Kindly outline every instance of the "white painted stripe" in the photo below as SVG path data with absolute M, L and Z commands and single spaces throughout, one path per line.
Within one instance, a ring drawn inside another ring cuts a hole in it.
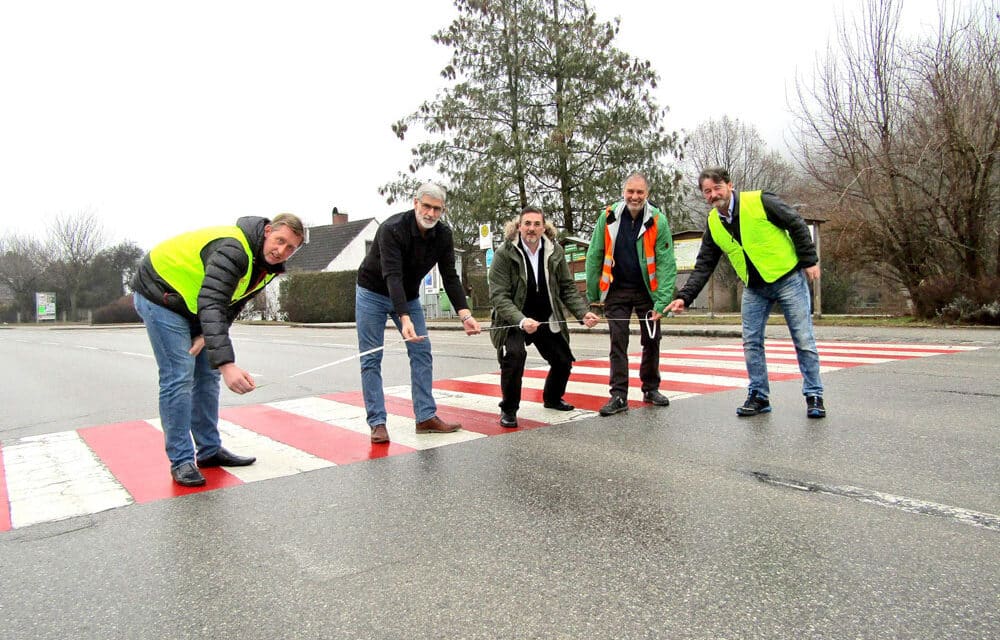
M 488 413 L 495 412 L 499 418 L 499 398 L 470 393 L 439 389 L 434 389 L 433 394 L 438 405 L 461 409 L 465 409 Z M 545 409 L 542 403 L 522 400 L 518 412 L 519 417 L 549 424 L 555 424 L 572 421 L 594 416 L 596 412 L 579 409 L 567 412 Z
M 150 354 L 144 354 L 140 353 L 128 352 L 123 351 L 122 354 L 124 355 L 151 359 L 155 357 Z
M 745 360 L 722 360 L 675 358 L 661 359 L 661 365 L 667 365 L 674 367 L 689 368 L 695 370 L 706 368 L 723 369 L 731 369 L 745 376 L 746 372 Z M 798 364 L 782 363 L 768 363 L 768 371 L 772 373 L 799 373 Z M 629 357 L 630 363 L 641 363 L 641 356 Z M 829 370 L 835 370 L 841 367 L 833 367 Z
M 11 523 L 14 528 L 89 514 L 130 504 L 134 501 L 123 486 L 116 481 L 109 471 L 74 430 L 24 438 L 3 448 L 3 454 L 11 516 Z
M 965 346 L 911 343 L 881 343 L 847 342 L 819 341 L 816 344 L 821 347 L 831 346 L 836 347 L 899 348 L 907 348 L 933 350 L 938 350 L 953 351 L 957 352 L 978 350 L 982 348 L 978 346 Z
M 366 413 L 365 408 L 316 397 L 309 397 L 300 399 L 268 403 L 269 406 L 370 436 L 371 430 L 366 421 Z M 445 434 L 415 434 L 415 420 L 411 417 L 387 414 L 387 426 L 392 442 L 416 449 L 428 449 L 440 446 L 482 438 L 484 434 L 463 430 Z M 391 392 L 387 387 L 386 395 L 401 395 Z M 408 386 L 404 397 L 409 397 Z
M 254 464 L 246 467 L 226 467 L 226 471 L 245 482 L 251 482 L 290 475 L 304 471 L 334 466 L 333 462 L 313 456 L 306 452 L 220 418 L 217 422 L 226 447 L 232 449 L 238 454 L 256 456 L 257 460 Z M 145 421 L 162 433 L 162 423 L 158 418 Z
M 609 386 L 605 383 L 589 383 L 570 380 L 567 386 L 567 392 L 601 398 L 609 398 Z M 480 374 L 476 375 L 458 378 L 459 381 L 477 382 L 499 386 L 499 376 L 495 374 Z M 525 377 L 522 382 L 523 387 L 540 390 L 544 388 L 545 379 Z M 635 386 L 630 386 L 628 392 L 628 400 L 642 401 L 642 390 Z M 673 392 L 668 393 L 664 392 L 670 399 L 685 397 L 696 394 L 677 393 Z M 602 375 L 608 375 L 606 368 Z M 745 386 L 745 381 L 739 385 Z M 499 400 L 490 398 L 495 401 Z
M 741 348 L 730 352 L 723 350 L 699 349 L 673 350 L 663 352 L 668 355 L 673 354 L 681 354 L 711 356 L 721 356 L 738 357 L 743 358 L 743 352 Z M 827 359 L 846 363 L 873 364 L 890 362 L 894 362 L 899 359 L 893 358 L 863 357 L 839 356 Z M 771 351 L 766 351 L 767 360 L 795 361 L 795 357 L 794 353 L 787 354 L 781 353 L 775 353 Z M 821 361 L 824 355 L 820 353 Z
M 862 349 L 830 347 L 817 347 L 821 358 L 836 354 L 842 354 L 869 357 L 887 357 L 902 358 L 928 357 L 942 354 L 930 352 L 906 350 L 901 348 L 893 349 Z M 776 353 L 795 353 L 795 347 L 791 344 L 782 344 L 766 343 L 765 348 L 767 354 Z M 719 353 L 743 354 L 742 347 L 718 348 Z
M 816 341 L 817 346 L 823 348 L 829 347 L 836 348 L 858 348 L 864 350 L 872 349 L 911 350 L 923 353 L 925 351 L 953 351 L 957 352 L 979 350 L 980 346 L 927 344 L 915 343 L 886 343 L 864 342 Z M 766 339 L 765 346 L 778 345 L 792 346 L 793 342 L 787 339 Z M 735 348 L 730 344 L 704 346 L 698 348 L 717 349 Z M 924 353 L 924 355 L 938 355 L 933 353 Z
M 686 382 L 727 387 L 740 388 L 747 386 L 747 378 L 703 374 L 692 374 L 677 372 L 660 372 L 661 381 Z M 606 376 L 610 376 L 610 369 L 597 367 L 573 367 L 573 373 Z M 640 380 L 637 370 L 630 370 L 630 380 Z
M 226 471 L 244 482 L 251 482 L 292 475 L 307 471 L 334 466 L 334 463 L 247 429 L 228 421 L 220 419 L 218 423 L 220 432 L 226 447 L 244 455 L 254 455 L 258 460 L 252 465 L 244 467 L 227 467 Z

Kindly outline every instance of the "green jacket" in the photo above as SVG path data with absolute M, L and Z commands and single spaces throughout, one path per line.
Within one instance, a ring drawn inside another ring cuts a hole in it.
M 652 224 L 653 218 L 657 219 L 657 235 L 654 250 L 655 271 L 658 285 L 656 291 L 651 290 L 648 271 L 642 270 L 643 280 L 654 304 L 654 309 L 662 313 L 666 306 L 673 300 L 677 269 L 671 231 L 666 216 L 657 208 L 647 202 L 643 216 L 643 230 L 635 242 L 640 265 L 647 264 L 643 240 L 643 235 Z M 586 259 L 587 287 L 587 297 L 590 302 L 603 301 L 605 294 L 600 291 L 600 283 L 605 256 L 605 237 L 608 226 L 612 226 L 612 243 L 616 234 L 618 217 L 626 210 L 624 201 L 620 201 L 610 206 L 610 215 L 607 209 L 601 213 L 595 226 Z
M 527 263 L 517 244 L 519 240 L 516 221 L 510 221 L 505 227 L 505 240 L 495 253 L 489 272 L 490 297 L 492 306 L 491 322 L 493 326 L 517 325 L 525 316 L 521 311 L 527 296 Z M 564 305 L 580 320 L 590 309 L 578 291 L 565 259 L 563 249 L 555 240 L 557 232 L 551 223 L 547 222 L 543 250 L 544 266 L 551 306 L 553 310 L 550 320 L 558 321 L 548 327 L 569 342 L 569 332 L 565 322 Z M 509 329 L 490 329 L 491 339 L 497 350 L 505 344 Z

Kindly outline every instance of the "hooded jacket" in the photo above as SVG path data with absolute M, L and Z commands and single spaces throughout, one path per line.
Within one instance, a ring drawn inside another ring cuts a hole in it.
M 636 240 L 635 246 L 644 284 L 653 301 L 653 309 L 662 312 L 673 299 L 676 276 L 676 262 L 671 231 L 665 214 L 647 201 L 643 212 L 642 231 Z M 613 226 L 621 215 L 628 215 L 625 202 L 619 201 L 602 211 L 595 226 L 586 259 L 587 285 L 587 298 L 592 302 L 603 302 L 608 290 L 601 290 L 602 272 L 607 258 L 606 253 L 613 253 L 613 248 L 606 246 L 606 231 L 609 226 Z M 656 218 L 656 237 L 654 249 L 648 253 L 643 237 Z M 656 286 L 655 291 L 651 285 L 648 270 L 650 264 L 656 275 Z
M 492 306 L 491 322 L 492 326 L 503 326 L 518 325 L 525 317 L 522 311 L 528 292 L 528 263 L 519 245 L 520 237 L 516 219 L 508 222 L 504 228 L 504 241 L 495 253 L 489 272 L 490 297 Z M 550 221 L 546 221 L 542 257 L 552 311 L 550 330 L 569 342 L 569 330 L 565 323 L 564 305 L 580 320 L 590 309 L 577 289 L 565 258 L 564 250 L 556 241 L 557 231 Z M 505 344 L 509 329 L 490 329 L 490 335 L 494 346 L 499 349 Z
M 246 304 L 262 287 L 255 286 L 262 281 L 284 272 L 284 264 L 271 265 L 263 258 L 264 231 L 270 220 L 262 217 L 247 216 L 237 219 L 236 227 L 245 237 L 250 253 L 236 237 L 220 237 L 209 242 L 198 250 L 200 260 L 204 268 L 204 277 L 197 294 L 196 313 L 189 310 L 189 303 L 154 266 L 149 252 L 141 261 L 131 284 L 134 291 L 156 304 L 165 307 L 188 320 L 192 338 L 204 334 L 206 354 L 213 369 L 235 361 L 235 354 L 228 332 L 232 323 Z M 245 295 L 234 300 L 234 294 L 246 277 Z M 168 246 L 175 238 L 162 243 Z

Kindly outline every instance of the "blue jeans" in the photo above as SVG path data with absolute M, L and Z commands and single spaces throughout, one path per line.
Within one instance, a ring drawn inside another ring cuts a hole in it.
M 742 300 L 742 330 L 744 351 L 749 380 L 749 392 L 756 392 L 764 398 L 769 397 L 769 386 L 764 345 L 765 332 L 769 314 L 775 302 L 779 301 L 794 344 L 799 367 L 803 377 L 803 395 L 823 395 L 819 359 L 814 336 L 811 314 L 811 300 L 807 282 L 803 270 L 798 271 L 774 283 L 758 288 L 745 288 Z
M 401 330 L 401 321 L 390 298 L 371 291 L 361 286 L 356 286 L 356 320 L 359 348 L 361 352 L 384 346 L 386 316 L 390 317 L 397 328 Z M 411 394 L 416 422 L 421 422 L 436 416 L 436 404 L 432 395 L 433 372 L 430 338 L 420 342 L 407 341 L 406 346 L 410 364 Z M 380 350 L 360 357 L 363 396 L 367 414 L 367 423 L 372 427 L 386 424 L 386 414 L 381 365 L 384 351 Z M 408 311 L 417 335 L 427 335 L 425 320 L 419 298 L 408 302 Z
M 195 461 L 197 448 L 197 458 L 204 458 L 215 454 L 222 444 L 218 429 L 220 373 L 211 367 L 205 349 L 195 358 L 188 353 L 192 343 L 190 325 L 187 319 L 135 293 L 134 302 L 136 310 L 144 322 L 159 372 L 159 412 L 165 439 L 165 448 L 172 469 L 183 463 Z

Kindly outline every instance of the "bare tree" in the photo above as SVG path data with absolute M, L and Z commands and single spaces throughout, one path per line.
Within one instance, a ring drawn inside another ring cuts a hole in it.
M 672 221 L 677 228 L 690 227 L 703 228 L 705 220 L 705 203 L 696 187 L 697 175 L 706 167 L 719 166 L 727 168 L 737 189 L 762 189 L 785 195 L 796 179 L 796 170 L 775 151 L 769 149 L 754 125 L 724 116 L 720 120 L 711 119 L 699 124 L 687 138 L 683 166 L 688 179 L 688 188 L 680 207 L 673 212 Z
M 41 243 L 33 237 L 12 234 L 0 237 L 0 282 L 8 286 L 14 294 L 19 309 L 27 318 L 34 307 L 34 293 L 38 291 L 47 262 L 46 253 Z
M 986 4 L 951 17 L 942 3 L 938 33 L 904 43 L 900 33 L 901 2 L 894 0 L 869 0 L 860 19 L 852 25 L 841 19 L 837 43 L 818 64 L 812 82 L 797 81 L 799 159 L 810 177 L 833 205 L 831 212 L 842 240 L 856 251 L 855 259 L 870 268 L 887 270 L 919 305 L 920 284 L 943 277 L 952 278 L 956 286 L 997 272 L 1000 249 L 997 245 L 1000 192 L 1000 87 L 1000 27 Z
M 51 257 L 50 272 L 59 288 L 66 292 L 69 298 L 71 317 L 76 318 L 77 304 L 80 291 L 85 282 L 88 269 L 104 246 L 104 232 L 101 224 L 93 212 L 80 212 L 75 215 L 58 215 L 48 230 L 48 250 Z

